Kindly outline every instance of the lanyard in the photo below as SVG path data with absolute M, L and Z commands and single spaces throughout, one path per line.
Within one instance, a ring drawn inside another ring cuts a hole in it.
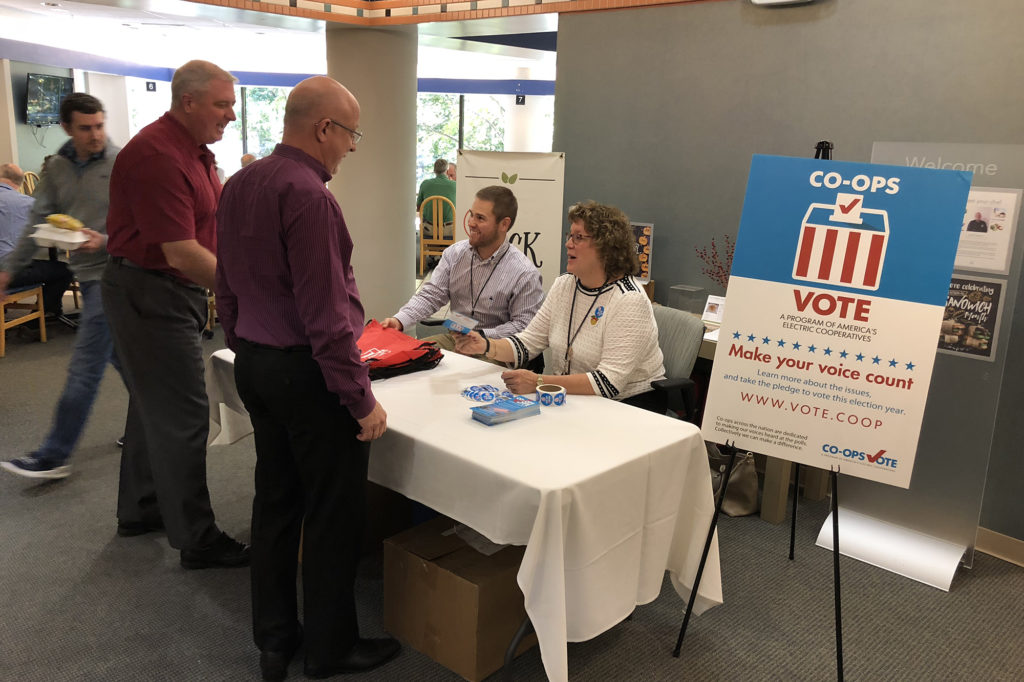
M 565 357 L 566 367 L 562 375 L 570 374 L 571 363 L 573 358 L 572 345 L 594 307 L 598 299 L 604 292 L 604 288 L 608 283 L 607 278 L 594 297 L 588 309 L 581 320 L 574 333 L 570 331 L 578 292 L 580 284 L 578 278 L 574 290 L 568 323 L 567 334 L 567 345 L 565 353 Z
M 470 279 L 470 287 L 471 309 L 470 317 L 475 318 L 475 309 L 486 287 L 501 261 L 508 253 L 511 249 L 510 245 L 502 254 L 494 264 L 488 276 L 484 282 L 480 290 L 474 298 L 473 267 L 473 261 L 476 256 L 476 250 L 471 248 Z

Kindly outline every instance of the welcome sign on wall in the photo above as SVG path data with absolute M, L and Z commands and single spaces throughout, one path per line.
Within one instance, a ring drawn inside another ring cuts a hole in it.
M 734 441 L 740 447 L 820 468 L 840 465 L 843 473 L 902 487 L 909 486 L 934 359 L 971 178 L 971 173 L 755 155 L 752 164 L 703 423 L 704 438 L 715 442 Z

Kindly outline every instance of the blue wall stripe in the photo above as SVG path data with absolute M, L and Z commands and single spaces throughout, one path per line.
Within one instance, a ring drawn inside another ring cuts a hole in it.
M 0 39 L 0 57 L 16 61 L 40 64 L 60 68 L 69 68 L 169 82 L 173 74 L 173 68 L 142 65 L 49 46 L 5 39 Z M 418 92 L 465 94 L 494 94 L 555 95 L 555 81 L 541 80 L 503 80 L 420 78 L 418 82 Z M 290 87 L 313 74 L 232 71 L 241 85 Z
M 456 79 L 430 78 L 419 78 L 418 83 L 418 92 L 469 94 L 504 94 L 555 95 L 555 80 L 514 80 Z

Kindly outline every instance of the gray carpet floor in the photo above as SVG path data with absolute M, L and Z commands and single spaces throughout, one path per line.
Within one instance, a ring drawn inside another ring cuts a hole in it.
M 73 459 L 74 475 L 62 481 L 38 483 L 0 471 L 0 680 L 258 680 L 257 652 L 251 642 L 248 573 L 243 570 L 184 571 L 162 534 L 120 539 L 114 532 L 119 451 L 113 443 L 122 431 L 128 397 L 115 372 L 109 370 L 89 424 Z M 684 606 L 667 583 L 656 602 L 637 608 L 632 618 L 589 642 L 569 644 L 569 667 L 572 680 L 829 680 L 835 677 L 831 554 L 813 544 L 827 511 L 827 502 L 801 504 L 796 561 L 787 561 L 789 525 L 771 526 L 754 517 L 721 520 L 720 537 L 725 604 L 693 619 L 679 660 L 671 656 Z M 848 680 L 1024 680 L 1024 569 L 979 553 L 971 570 L 960 569 L 949 594 L 844 557 L 841 561 L 845 671 Z M 0 459 L 10 459 L 32 449 L 42 440 L 63 381 L 74 335 L 70 330 L 51 323 L 51 342 L 40 345 L 30 330 L 9 332 L 8 356 L 0 362 Z M 211 494 L 220 525 L 234 536 L 247 540 L 254 460 L 251 437 L 231 446 L 210 448 L 208 463 Z M 379 551 L 364 559 L 357 588 L 363 635 L 381 635 L 381 568 Z M 395 662 L 359 680 L 456 680 L 460 678 L 407 646 Z M 535 648 L 517 659 L 508 679 L 544 680 L 538 652 Z M 210 353 L 223 345 L 219 335 L 206 345 Z M 301 679 L 301 665 L 292 664 L 291 679 Z

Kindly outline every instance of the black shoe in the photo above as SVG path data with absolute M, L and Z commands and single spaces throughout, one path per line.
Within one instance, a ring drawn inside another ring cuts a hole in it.
M 180 564 L 187 569 L 197 569 L 248 566 L 250 561 L 250 552 L 248 546 L 233 539 L 222 531 L 220 536 L 211 544 L 201 548 L 180 550 Z
M 287 676 L 289 664 L 302 642 L 303 632 L 300 625 L 293 645 L 287 651 L 277 651 L 265 650 L 260 652 L 260 668 L 263 680 L 273 682 L 284 680 Z
M 374 669 L 390 661 L 398 655 L 401 648 L 399 642 L 392 638 L 381 638 L 379 639 L 359 639 L 349 652 L 347 656 L 335 665 L 320 667 L 306 663 L 304 670 L 305 675 L 310 678 L 321 679 L 340 674 L 364 672 Z
M 133 537 L 152 532 L 164 531 L 164 525 L 162 520 L 148 522 L 126 521 L 118 521 L 117 530 L 117 535 L 121 537 Z

